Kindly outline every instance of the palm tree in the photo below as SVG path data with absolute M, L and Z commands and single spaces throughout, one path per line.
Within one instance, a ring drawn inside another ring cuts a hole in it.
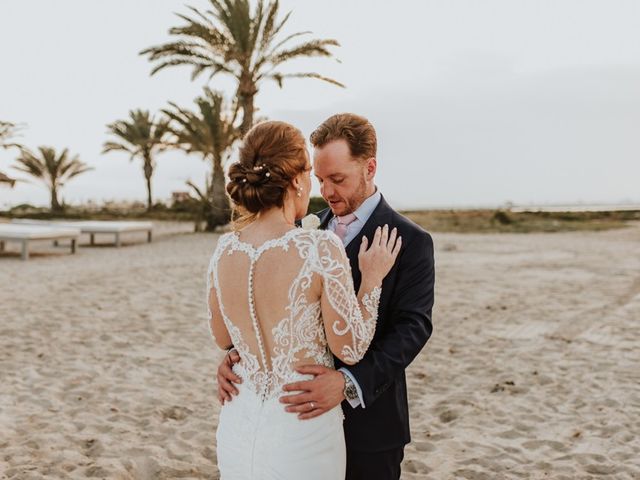
M 146 181 L 147 193 L 147 209 L 151 210 L 153 204 L 151 180 L 155 166 L 154 156 L 168 147 L 168 137 L 170 133 L 167 120 L 155 120 L 148 111 L 136 110 L 129 112 L 130 119 L 117 121 L 108 125 L 109 133 L 116 137 L 120 141 L 105 141 L 102 154 L 112 151 L 124 151 L 130 154 L 131 161 L 137 157 L 143 160 L 143 170 Z
M 215 92 L 205 87 L 203 96 L 196 98 L 195 102 L 198 108 L 195 112 L 179 107 L 174 103 L 169 103 L 171 109 L 162 110 L 170 121 L 169 128 L 175 136 L 174 145 L 188 153 L 200 153 L 204 160 L 212 162 L 212 175 L 206 189 L 207 196 L 210 200 L 210 206 L 207 218 L 207 230 L 211 231 L 217 226 L 226 224 L 230 219 L 230 213 L 229 201 L 225 192 L 225 181 L 223 165 L 233 144 L 239 136 L 239 131 L 235 125 L 238 108 L 236 103 L 231 109 L 226 106 L 223 96 L 219 92 Z
M 0 121 L 0 148 L 7 149 L 14 147 L 17 148 L 23 148 L 20 144 L 16 143 L 12 143 L 8 142 L 9 139 L 15 136 L 20 128 L 21 127 L 13 123 L 4 121 Z M 15 180 L 7 176 L 7 175 L 0 171 L 0 183 L 6 183 L 13 187 L 15 183 Z
M 1 172 L 0 173 L 0 183 L 5 183 L 9 185 L 11 187 L 13 187 L 15 183 L 15 180 L 9 177 L 5 174 Z
M 21 148 L 21 145 L 17 143 L 9 143 L 8 140 L 13 137 L 17 134 L 21 127 L 13 123 L 4 121 L 0 121 L 0 147 L 6 149 L 13 147 Z
M 167 67 L 185 65 L 192 66 L 192 81 L 205 71 L 210 78 L 220 73 L 231 75 L 237 82 L 236 96 L 244 114 L 240 130 L 243 136 L 254 123 L 254 99 L 259 90 L 259 84 L 264 80 L 273 80 L 281 87 L 285 78 L 316 78 L 343 87 L 342 83 L 314 72 L 284 73 L 278 70 L 281 65 L 289 60 L 304 57 L 332 57 L 329 47 L 340 45 L 334 39 L 313 39 L 291 46 L 287 45 L 291 40 L 312 33 L 308 32 L 293 33 L 278 40 L 279 35 L 290 16 L 291 11 L 279 20 L 279 0 L 272 0 L 267 4 L 265 0 L 259 0 L 252 14 L 249 0 L 209 0 L 213 9 L 203 12 L 193 7 L 188 7 L 192 15 L 177 14 L 186 24 L 171 28 L 169 34 L 175 36 L 177 40 L 143 50 L 141 55 L 148 55 L 149 60 L 156 63 L 152 70 L 152 75 Z
M 14 168 L 27 173 L 35 178 L 40 180 L 48 186 L 51 194 L 51 210 L 54 212 L 61 212 L 63 208 L 58 199 L 58 193 L 69 180 L 83 173 L 92 169 L 84 163 L 80 161 L 78 155 L 71 157 L 68 150 L 66 148 L 58 155 L 53 147 L 40 146 L 37 154 L 31 152 L 25 148 L 21 149 L 20 155 L 16 160 L 19 165 Z
M 185 183 L 195 192 L 195 197 L 191 196 L 196 202 L 197 215 L 195 225 L 195 231 L 197 232 L 201 231 L 201 222 L 209 217 L 209 212 L 212 212 L 211 205 L 212 203 L 210 198 L 211 186 L 211 180 L 206 177 L 204 188 L 198 187 L 195 183 L 190 180 Z M 209 229 L 208 225 L 206 229 Z

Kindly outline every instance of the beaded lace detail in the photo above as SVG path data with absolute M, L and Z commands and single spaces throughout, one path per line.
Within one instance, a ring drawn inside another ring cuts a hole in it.
M 294 229 L 257 247 L 241 241 L 237 232 L 228 233 L 220 237 L 209 266 L 207 294 L 214 288 L 222 319 L 242 360 L 234 368 L 252 390 L 264 399 L 279 395 L 283 385 L 301 377 L 294 367 L 301 362 L 318 364 L 333 368 L 333 353 L 344 362 L 355 363 L 363 357 L 374 335 L 381 289 L 377 287 L 364 295 L 361 302 L 356 297 L 349 263 L 341 241 L 331 231 Z M 260 317 L 256 293 L 261 293 L 262 302 L 274 303 L 270 310 L 263 307 L 262 312 L 273 312 Z M 246 292 L 228 287 L 224 282 L 243 281 L 242 275 L 246 275 Z M 256 268 L 262 268 L 262 283 L 256 287 Z M 219 276 L 223 261 L 233 261 L 224 267 L 224 277 Z M 240 258 L 229 258 L 238 255 L 248 256 L 248 265 Z M 274 276 L 273 285 L 266 280 Z M 282 283 L 282 278 L 287 278 L 287 284 Z M 268 251 L 269 259 L 263 259 Z

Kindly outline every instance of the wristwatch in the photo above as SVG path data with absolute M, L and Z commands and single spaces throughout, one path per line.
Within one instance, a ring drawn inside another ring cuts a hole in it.
M 345 381 L 345 385 L 343 393 L 346 400 L 350 401 L 359 399 L 358 393 L 355 385 L 350 376 L 344 372 L 341 371 Z

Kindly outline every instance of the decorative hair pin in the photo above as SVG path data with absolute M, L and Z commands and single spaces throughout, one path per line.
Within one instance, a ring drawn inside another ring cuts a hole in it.
M 266 169 L 267 169 L 267 165 L 263 163 L 264 164 L 258 165 L 253 167 L 253 171 L 257 171 L 255 172 L 262 171 Z M 242 183 L 247 183 L 248 181 L 247 177 L 246 175 L 242 177 Z M 271 177 L 271 173 L 267 170 L 265 174 L 264 174 L 267 178 Z

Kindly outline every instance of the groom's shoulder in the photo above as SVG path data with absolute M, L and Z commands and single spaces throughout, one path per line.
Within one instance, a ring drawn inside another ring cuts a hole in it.
M 404 237 L 407 241 L 417 237 L 421 238 L 425 241 L 432 243 L 432 238 L 430 233 L 422 227 L 401 213 L 392 208 L 391 210 L 392 226 L 397 228 L 400 235 Z
M 434 250 L 434 243 L 431 234 L 421 226 L 416 223 L 404 215 L 394 210 L 392 217 L 392 225 L 398 229 L 398 234 L 402 237 L 403 249 L 405 249 L 413 254 L 418 254 L 418 252 L 423 252 L 424 258 L 433 262 Z

